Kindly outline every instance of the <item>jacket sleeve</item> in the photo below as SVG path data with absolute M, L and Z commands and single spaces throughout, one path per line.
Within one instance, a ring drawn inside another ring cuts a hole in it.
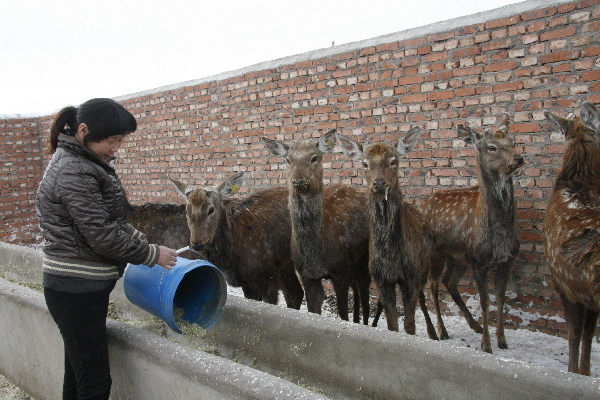
M 83 162 L 71 162 L 57 175 L 56 190 L 78 230 L 85 239 L 87 245 L 96 253 L 108 259 L 135 264 L 154 265 L 158 259 L 159 253 L 158 245 L 150 244 L 143 239 L 141 233 L 130 232 L 118 221 L 111 217 L 110 209 L 116 205 L 107 203 L 102 194 L 102 183 L 97 177 L 98 171 L 90 165 Z

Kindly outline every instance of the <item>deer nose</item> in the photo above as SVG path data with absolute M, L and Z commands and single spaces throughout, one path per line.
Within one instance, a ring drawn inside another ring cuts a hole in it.
M 292 186 L 296 189 L 302 191 L 303 191 L 307 190 L 309 186 L 308 182 L 305 179 L 299 178 L 292 180 Z
M 523 156 L 520 154 L 518 154 L 514 156 L 514 158 L 515 162 L 519 165 L 523 164 L 524 162 Z
M 386 182 L 385 179 L 381 178 L 373 181 L 373 191 L 378 192 L 380 192 L 384 190 L 386 186 Z
M 190 246 L 192 250 L 197 251 L 203 251 L 203 250 L 205 246 L 201 243 L 194 243 Z

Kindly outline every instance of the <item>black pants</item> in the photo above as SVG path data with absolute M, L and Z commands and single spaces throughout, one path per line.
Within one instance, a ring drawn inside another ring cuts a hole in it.
M 100 291 L 85 293 L 73 293 L 58 291 L 48 288 L 43 289 L 48 308 L 59 329 L 63 339 L 65 354 L 65 366 L 63 390 L 63 400 L 104 400 L 109 398 L 112 381 L 110 373 L 106 324 L 110 292 L 114 289 L 114 284 Z

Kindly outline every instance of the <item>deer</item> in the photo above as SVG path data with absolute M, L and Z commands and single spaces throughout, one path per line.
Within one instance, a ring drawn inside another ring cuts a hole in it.
M 369 288 L 371 280 L 368 268 L 368 234 L 366 210 L 364 206 L 366 202 L 366 193 L 357 187 L 339 184 L 325 186 L 323 182 L 323 155 L 332 153 L 336 140 L 336 129 L 326 132 L 318 141 L 313 139 L 294 141 L 288 143 L 264 137 L 263 142 L 266 148 L 274 155 L 284 158 L 287 164 L 288 207 L 290 214 L 292 231 L 291 238 L 292 258 L 305 290 L 307 307 L 309 312 L 320 314 L 325 295 L 322 279 L 330 279 L 335 292 L 339 317 L 344 320 L 348 320 L 348 291 L 351 286 L 354 294 L 354 307 L 353 322 L 360 323 L 360 306 L 363 313 L 363 324 L 368 324 L 369 312 Z
M 216 187 L 190 186 L 170 176 L 170 180 L 186 200 L 186 218 L 190 233 L 189 244 L 192 250 L 199 252 L 206 256 L 207 260 L 221 269 L 230 285 L 236 287 L 241 287 L 246 298 L 274 304 L 278 303 L 279 290 L 282 290 L 288 308 L 300 309 L 304 296 L 304 292 L 296 274 L 291 257 L 290 242 L 291 228 L 287 202 L 288 194 L 286 186 L 276 186 L 260 190 L 242 199 L 229 199 L 242 188 L 245 172 L 238 172 Z
M 404 312 L 404 329 L 406 333 L 414 335 L 416 331 L 415 316 L 417 297 L 426 320 L 428 335 L 431 339 L 438 340 L 425 303 L 424 288 L 427 283 L 431 268 L 431 254 L 433 247 L 433 238 L 421 213 L 417 208 L 404 201 L 398 176 L 400 158 L 405 157 L 414 147 L 420 132 L 420 127 L 414 127 L 405 134 L 395 143 L 390 141 L 362 145 L 345 136 L 338 134 L 338 140 L 344 153 L 354 160 L 362 160 L 368 189 L 367 212 L 369 220 L 369 270 L 378 290 L 379 296 L 377 319 L 383 308 L 385 312 L 388 328 L 391 332 L 399 330 L 396 296 L 396 284 L 401 289 Z
M 179 249 L 189 245 L 190 238 L 190 234 L 186 219 L 186 212 L 184 204 L 165 203 L 145 203 L 141 205 L 128 204 L 128 222 L 138 230 L 144 233 L 148 242 L 153 243 L 160 243 L 170 248 Z M 191 251 L 184 251 L 185 257 L 192 260 L 199 258 L 198 254 Z
M 516 223 L 513 175 L 524 163 L 523 157 L 515 150 L 513 141 L 509 134 L 509 117 L 505 113 L 497 130 L 486 128 L 482 134 L 462 124 L 456 126 L 458 133 L 465 143 L 473 145 L 477 151 L 476 163 L 478 186 L 462 189 L 447 189 L 433 194 L 422 202 L 422 211 L 433 232 L 435 245 L 432 263 L 442 265 L 443 271 L 438 279 L 431 279 L 430 288 L 437 317 L 438 327 L 443 337 L 448 335 L 441 317 L 439 294 L 439 281 L 443 283 L 469 325 L 476 333 L 482 333 L 481 347 L 484 352 L 492 353 L 489 326 L 488 274 L 495 270 L 495 287 L 497 311 L 496 339 L 499 349 L 507 349 L 504 327 L 504 310 L 506 287 L 520 247 L 519 235 Z M 482 314 L 482 326 L 475 320 L 462 298 L 457 287 L 467 268 L 471 269 L 477 286 Z
M 558 175 L 545 213 L 543 233 L 544 251 L 550 270 L 554 288 L 558 293 L 563 305 L 568 334 L 568 348 L 569 352 L 568 371 L 589 376 L 591 366 L 590 357 L 593 337 L 597 326 L 600 309 L 600 121 L 599 112 L 591 102 L 584 102 L 581 106 L 580 117 L 564 118 L 549 112 L 545 111 L 546 118 L 558 126 L 565 138 L 565 146 L 561 169 Z

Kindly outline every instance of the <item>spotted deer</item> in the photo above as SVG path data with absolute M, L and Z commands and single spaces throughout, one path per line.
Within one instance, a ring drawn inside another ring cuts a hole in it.
M 239 172 L 215 188 L 211 187 L 189 186 L 176 179 L 169 177 L 180 193 L 186 200 L 186 213 L 190 236 L 190 247 L 206 256 L 208 260 L 222 270 L 230 286 L 241 287 L 246 298 L 277 304 L 280 288 L 283 293 L 288 307 L 299 309 L 304 296 L 304 292 L 296 275 L 291 258 L 290 243 L 291 228 L 287 202 L 288 192 L 285 186 L 268 188 L 239 200 L 230 199 L 240 188 L 243 183 L 244 173 Z
M 400 158 L 405 156 L 414 148 L 421 128 L 415 127 L 402 136 L 398 143 L 386 142 L 362 145 L 347 137 L 338 134 L 338 139 L 345 154 L 356 160 L 361 160 L 364 168 L 368 190 L 367 210 L 369 221 L 369 269 L 379 293 L 379 302 L 385 311 L 388 330 L 399 331 L 396 301 L 396 284 L 401 289 L 404 312 L 404 329 L 406 333 L 414 335 L 416 330 L 415 317 L 417 298 L 425 316 L 429 338 L 438 339 L 427 309 L 423 289 L 427 282 L 431 267 L 432 237 L 420 211 L 403 200 L 398 176 Z
M 336 140 L 336 131 L 331 129 L 318 140 L 303 140 L 287 143 L 263 137 L 264 144 L 271 153 L 285 159 L 287 163 L 287 179 L 289 191 L 288 205 L 290 212 L 292 230 L 291 241 L 293 262 L 305 288 L 308 311 L 320 314 L 324 297 L 323 279 L 331 279 L 337 300 L 338 314 L 343 320 L 348 320 L 348 291 L 351 286 L 354 294 L 354 322 L 360 322 L 360 307 L 362 307 L 364 324 L 368 324 L 369 310 L 369 287 L 371 279 L 368 270 L 368 228 L 365 206 L 367 193 L 355 187 L 344 185 L 332 185 L 325 187 L 323 181 L 323 154 L 332 153 Z
M 479 333 L 483 333 L 481 347 L 485 352 L 493 353 L 489 334 L 488 273 L 495 271 L 495 284 L 497 315 L 496 337 L 499 348 L 506 349 L 507 345 L 504 330 L 504 315 L 505 293 L 511 271 L 520 246 L 516 224 L 513 175 L 524 163 L 522 155 L 518 154 L 509 135 L 509 117 L 505 115 L 498 130 L 485 129 L 483 135 L 462 124 L 457 125 L 459 136 L 468 144 L 473 144 L 477 151 L 477 172 L 478 186 L 465 189 L 446 190 L 435 193 L 423 202 L 422 210 L 433 231 L 436 249 L 432 263 L 444 265 L 445 270 L 440 278 L 471 328 Z M 474 319 L 456 287 L 468 268 L 472 269 L 480 300 L 483 327 Z M 431 291 L 437 316 L 441 316 L 439 297 L 439 280 L 431 280 Z M 438 328 L 445 337 L 447 333 L 442 321 L 438 318 Z
M 546 210 L 543 233 L 545 252 L 555 287 L 562 301 L 568 332 L 569 362 L 567 371 L 590 376 L 590 356 L 593 336 L 597 325 L 600 308 L 600 133 L 600 116 L 595 106 L 588 102 L 583 102 L 579 118 L 567 119 L 546 111 L 546 118 L 556 124 L 565 137 L 565 147 L 561 169 L 557 176 L 553 191 Z

